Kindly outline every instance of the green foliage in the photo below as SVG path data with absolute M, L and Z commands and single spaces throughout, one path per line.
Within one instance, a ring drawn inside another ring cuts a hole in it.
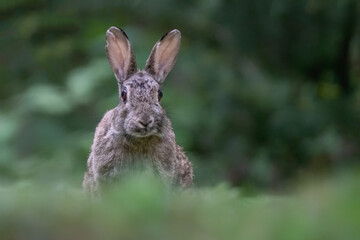
M 0 7 L 0 63 L 0 180 L 6 182 L 28 179 L 40 179 L 53 182 L 63 179 L 76 179 L 80 182 L 96 125 L 107 110 L 117 105 L 118 100 L 117 85 L 106 59 L 104 50 L 106 30 L 113 25 L 123 28 L 133 43 L 139 67 L 143 66 L 152 46 L 161 35 L 175 27 L 182 31 L 182 48 L 176 65 L 163 87 L 163 103 L 172 121 L 179 144 L 183 145 L 195 167 L 197 185 L 211 185 L 223 180 L 249 188 L 278 188 L 286 184 L 288 179 L 304 174 L 322 172 L 332 172 L 337 169 L 358 164 L 360 138 L 358 128 L 360 103 L 359 72 L 359 3 L 355 0 L 332 1 L 312 0 L 292 0 L 222 1 L 218 0 L 174 1 L 67 1 L 18 0 L 1 2 Z
M 2 238 L 7 239 L 168 239 L 282 239 L 290 240 L 303 239 L 358 239 L 360 235 L 360 210 L 359 205 L 360 197 L 358 173 L 346 175 L 340 175 L 331 179 L 319 180 L 314 184 L 302 186 L 287 197 L 264 196 L 254 197 L 245 197 L 236 189 L 231 189 L 226 185 L 222 184 L 215 187 L 181 191 L 165 189 L 159 180 L 146 175 L 133 175 L 125 180 L 116 188 L 106 192 L 102 198 L 91 201 L 77 188 L 71 188 L 71 185 L 64 186 L 56 185 L 35 185 L 24 182 L 0 188 L 0 231 Z
M 0 239 L 278 239 L 360 239 L 360 197 L 358 172 L 346 173 L 342 170 L 359 167 L 360 149 L 359 121 L 360 107 L 359 63 L 360 59 L 359 2 L 355 0 L 223 0 L 166 1 L 162 0 L 142 1 L 13 0 L 0 2 Z M 118 104 L 118 91 L 115 79 L 106 59 L 104 48 L 106 30 L 114 25 L 124 29 L 133 44 L 139 67 L 143 67 L 153 45 L 161 35 L 175 27 L 182 32 L 182 46 L 176 65 L 163 86 L 164 97 L 162 101 L 172 121 L 178 143 L 183 146 L 194 166 L 196 188 L 185 191 L 166 189 L 159 180 L 142 174 L 134 174 L 125 178 L 119 185 L 107 190 L 102 198 L 94 201 L 89 200 L 80 189 L 94 130 L 104 113 Z M 268 190 L 293 189 L 283 197 L 269 195 L 249 197 L 250 193 L 257 193 L 262 188 Z M 327 175 L 326 180 L 310 180 L 305 176 Z M 306 180 L 300 186 L 291 184 L 298 178 Z

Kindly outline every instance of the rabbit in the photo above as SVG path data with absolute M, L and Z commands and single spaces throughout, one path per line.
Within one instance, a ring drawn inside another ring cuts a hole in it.
M 160 103 L 162 96 L 161 85 L 173 67 L 180 47 L 181 34 L 179 30 L 175 29 L 163 35 L 153 48 L 146 62 L 145 70 L 138 70 L 132 46 L 125 32 L 117 27 L 110 27 L 106 33 L 106 54 L 110 65 L 118 82 L 119 96 L 119 104 L 114 108 L 106 112 L 104 116 L 96 128 L 93 142 L 87 162 L 87 169 L 84 175 L 83 186 L 84 190 L 93 195 L 99 193 L 104 185 L 117 179 L 125 172 L 131 170 L 131 166 L 137 163 L 142 163 L 155 171 L 167 185 L 188 188 L 193 185 L 193 172 L 192 165 L 182 148 L 175 141 L 175 135 L 170 121 Z

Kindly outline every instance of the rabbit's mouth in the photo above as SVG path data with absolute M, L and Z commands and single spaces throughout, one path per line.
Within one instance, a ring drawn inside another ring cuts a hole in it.
M 143 138 L 148 137 L 154 135 L 158 134 L 157 133 L 157 132 L 156 128 L 136 128 L 132 133 L 133 136 L 136 137 Z

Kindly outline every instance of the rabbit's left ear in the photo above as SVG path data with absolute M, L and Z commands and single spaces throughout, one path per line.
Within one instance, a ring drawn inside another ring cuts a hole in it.
M 180 46 L 181 34 L 179 30 L 175 29 L 165 34 L 157 43 L 156 43 L 151 52 L 149 57 L 146 62 L 145 70 L 154 77 L 157 82 L 162 83 L 166 77 L 173 67 L 176 61 L 176 58 L 178 54 Z
M 130 76 L 136 72 L 137 68 L 134 52 L 131 44 L 127 36 L 123 30 L 115 27 L 110 27 L 106 33 L 106 39 L 107 43 L 106 48 L 106 52 L 108 60 L 114 72 L 116 78 L 120 86 L 129 76 Z

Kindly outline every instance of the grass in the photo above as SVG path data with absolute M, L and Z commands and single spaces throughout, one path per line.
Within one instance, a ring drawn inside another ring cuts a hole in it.
M 157 179 L 136 175 L 128 178 L 115 188 L 107 191 L 101 199 L 90 201 L 79 189 L 69 186 L 57 186 L 41 184 L 20 183 L 0 188 L 0 239 L 143 239 L 195 239 L 199 240 L 224 239 L 272 239 L 281 240 L 322 239 L 326 240 L 337 239 L 360 239 L 360 174 L 355 173 L 304 183 L 285 196 L 275 196 L 267 195 L 252 197 L 242 196 L 240 189 L 233 189 L 224 184 L 207 188 L 197 188 L 185 191 L 166 189 Z

